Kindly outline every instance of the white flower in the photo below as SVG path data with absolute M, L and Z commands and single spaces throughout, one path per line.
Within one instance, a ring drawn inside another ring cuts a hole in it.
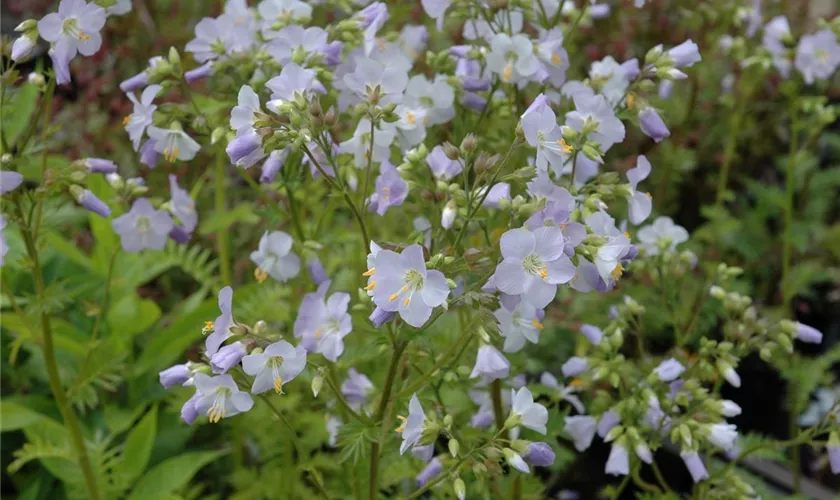
M 670 217 L 662 216 L 655 219 L 652 225 L 645 226 L 640 229 L 638 233 L 638 238 L 645 250 L 651 255 L 655 255 L 659 253 L 661 243 L 669 251 L 674 251 L 678 245 L 688 240 L 688 233 L 682 226 L 676 225 Z
M 153 114 L 157 107 L 153 102 L 157 94 L 162 88 L 160 85 L 151 85 L 143 90 L 139 101 L 132 92 L 128 94 L 128 98 L 134 104 L 133 113 L 125 118 L 123 122 L 131 140 L 135 151 L 138 151 L 145 131 L 153 123 Z
M 587 415 L 580 415 L 576 416 L 567 416 L 565 420 L 564 432 L 572 438 L 575 448 L 581 452 L 589 448 L 594 437 L 597 427 L 595 418 Z
M 495 311 L 494 315 L 499 323 L 499 329 L 501 334 L 505 339 L 503 350 L 506 352 L 517 352 L 525 345 L 526 341 L 536 344 L 539 340 L 539 335 L 543 327 L 542 323 L 538 320 L 538 310 L 532 305 L 525 301 L 520 301 L 512 311 L 502 307 Z
M 503 82 L 514 84 L 527 81 L 528 77 L 533 76 L 541 66 L 539 61 L 534 53 L 533 44 L 526 35 L 516 35 L 512 37 L 504 33 L 497 33 L 491 40 L 491 51 L 486 55 L 487 68 L 498 74 Z
M 288 342 L 282 340 L 275 343 L 268 345 L 262 353 L 245 355 L 242 359 L 242 367 L 247 374 L 255 377 L 251 390 L 252 394 L 259 394 L 274 388 L 277 393 L 282 393 L 282 386 L 298 376 L 305 367 L 307 354 L 306 350 L 301 346 L 294 347 Z
M 207 414 L 211 423 L 217 423 L 223 418 L 230 417 L 240 413 L 249 411 L 253 406 L 253 400 L 250 394 L 240 391 L 230 374 L 212 377 L 200 372 L 194 375 L 194 383 L 199 395 L 195 403 L 196 412 Z
M 276 231 L 270 232 L 266 231 L 261 239 L 257 250 L 251 253 L 250 258 L 258 267 L 256 274 L 259 280 L 264 280 L 267 275 L 282 283 L 294 277 L 299 273 L 301 265 L 299 257 L 291 249 L 293 240 L 290 235 L 282 231 Z
M 90 56 L 94 54 L 101 48 L 102 40 L 99 32 L 103 27 L 106 20 L 106 11 L 94 3 L 88 3 L 83 0 L 61 0 L 57 13 L 51 13 L 47 15 L 38 22 L 38 31 L 43 38 L 54 45 L 54 52 L 51 53 L 54 64 L 59 67 L 56 72 L 60 84 L 69 82 L 69 63 L 78 52 L 85 56 Z
M 398 416 L 397 418 L 403 421 L 403 424 L 397 429 L 397 433 L 401 433 L 403 440 L 400 447 L 400 453 L 401 455 L 410 448 L 417 445 L 424 429 L 426 417 L 422 407 L 416 395 L 417 394 L 413 394 L 409 404 L 409 414 L 408 418 Z
M 193 159 L 201 146 L 181 129 L 165 129 L 153 126 L 149 126 L 148 131 L 149 137 L 155 141 L 154 150 L 163 155 L 167 161 L 172 162 L 177 159 L 183 161 L 188 161 Z
M 734 447 L 738 436 L 735 424 L 718 423 L 708 426 L 709 437 L 708 438 L 713 445 L 727 451 Z
M 548 419 L 548 412 L 546 408 L 540 404 L 534 402 L 532 394 L 525 386 L 517 391 L 512 389 L 512 404 L 511 415 L 516 417 L 517 423 L 542 434 L 547 434 L 546 424 Z

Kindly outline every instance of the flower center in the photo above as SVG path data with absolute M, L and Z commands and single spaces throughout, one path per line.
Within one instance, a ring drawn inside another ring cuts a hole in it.
M 526 273 L 533 276 L 538 275 L 543 279 L 547 279 L 547 266 L 543 263 L 542 259 L 535 254 L 532 253 L 523 260 L 523 267 Z
M 85 41 L 90 40 L 90 36 L 83 31 L 79 29 L 78 21 L 75 17 L 71 17 L 63 21 L 62 31 L 66 34 L 70 36 L 79 40 Z
M 560 65 L 562 63 L 562 59 L 558 53 L 552 53 L 551 58 L 551 60 L 552 64 L 556 65 Z
M 231 389 L 224 387 L 218 387 L 216 390 L 215 398 L 211 407 L 207 410 L 207 414 L 211 423 L 216 423 L 226 416 L 226 399 L 232 395 Z
M 272 356 L 266 361 L 266 366 L 271 370 L 274 382 L 274 388 L 277 394 L 283 394 L 282 387 L 283 381 L 281 376 L 279 372 L 280 367 L 282 366 L 284 361 L 282 356 Z
M 146 216 L 140 216 L 136 219 L 135 226 L 137 231 L 140 236 L 146 236 L 150 231 L 152 226 L 150 217 Z
M 417 124 L 416 123 L 416 118 L 413 112 L 409 111 L 407 111 L 405 115 L 407 123 L 411 125 Z
M 415 291 L 422 290 L 424 283 L 424 276 L 418 271 L 413 269 L 409 269 L 404 276 L 405 285 L 396 292 L 389 296 L 389 301 L 395 300 L 403 294 L 409 292 L 409 296 L 404 299 L 403 305 L 407 307 Z

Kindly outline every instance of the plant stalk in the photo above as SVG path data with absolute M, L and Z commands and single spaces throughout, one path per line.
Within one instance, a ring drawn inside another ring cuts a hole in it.
M 798 150 L 798 121 L 796 99 L 791 101 L 791 135 L 789 149 L 789 154 L 786 171 L 786 194 L 785 217 L 785 225 L 782 246 L 782 276 L 781 281 L 783 301 L 783 306 L 787 311 L 791 298 L 790 284 L 791 246 L 793 220 L 795 185 L 795 177 L 796 157 Z
M 400 362 L 401 357 L 407 345 L 407 342 L 397 342 L 390 362 L 386 378 L 382 395 L 374 419 L 375 422 L 382 420 L 389 402 L 395 379 L 396 372 Z M 371 443 L 369 475 L 369 500 L 376 500 L 378 489 L 378 473 L 380 454 L 380 442 L 384 436 L 385 429 L 383 427 L 381 438 Z
M 229 232 L 227 227 L 223 227 L 218 230 L 217 236 L 217 240 L 220 263 L 220 269 L 222 281 L 224 285 L 230 285 L 232 281 L 231 264 L 229 252 Z M 225 176 L 226 158 L 224 154 L 218 154 L 216 159 L 215 194 L 215 209 L 216 213 L 222 213 L 226 210 L 225 189 Z

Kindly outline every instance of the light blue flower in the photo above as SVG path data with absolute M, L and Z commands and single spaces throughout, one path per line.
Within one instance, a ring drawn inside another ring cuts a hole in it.
M 195 374 L 194 379 L 199 396 L 195 402 L 195 410 L 200 414 L 207 414 L 211 423 L 217 423 L 223 418 L 231 417 L 240 413 L 249 411 L 253 406 L 253 400 L 250 394 L 240 391 L 231 375 L 227 374 L 212 377 L 200 372 Z
M 273 388 L 278 394 L 283 393 L 282 386 L 298 376 L 306 366 L 307 351 L 300 345 L 296 347 L 285 341 L 281 340 L 267 346 L 262 353 L 250 354 L 242 358 L 242 365 L 245 373 L 255 377 L 250 391 L 254 394 L 260 394 Z
M 284 282 L 298 275 L 301 267 L 300 257 L 292 251 L 293 238 L 288 234 L 282 231 L 266 231 L 260 239 L 258 249 L 250 254 L 250 258 L 258 267 L 257 275 L 259 280 L 264 280 L 267 275 L 280 282 Z
M 317 292 L 307 294 L 300 305 L 297 318 L 294 325 L 294 333 L 295 337 L 301 338 L 301 344 L 309 352 L 319 353 L 332 362 L 336 362 L 339 356 L 343 353 L 344 347 L 343 339 L 352 332 L 352 319 L 348 311 L 350 297 L 348 293 L 338 292 L 333 294 L 327 299 L 326 292 L 331 282 L 325 281 L 318 288 Z
M 162 210 L 156 210 L 146 198 L 140 198 L 135 200 L 130 211 L 112 220 L 112 227 L 120 236 L 123 249 L 127 252 L 138 252 L 144 249 L 160 250 L 164 248 L 168 234 L 174 226 L 174 222 L 168 213 Z
M 543 326 L 539 319 L 538 310 L 532 305 L 526 301 L 522 301 L 511 310 L 502 307 L 495 311 L 494 315 L 499 324 L 499 330 L 505 341 L 503 348 L 504 352 L 516 352 L 522 349 L 527 341 L 536 344 L 539 340 L 539 336 Z
M 69 70 L 69 63 L 79 52 L 84 56 L 91 56 L 99 50 L 102 44 L 102 39 L 99 32 L 104 26 L 106 19 L 106 11 L 93 2 L 89 3 L 83 0 L 61 0 L 57 13 L 48 14 L 38 22 L 38 31 L 41 37 L 53 45 L 51 53 L 52 59 L 55 66 L 56 80 L 58 84 L 70 83 Z
M 508 360 L 499 351 L 489 344 L 485 344 L 480 347 L 477 353 L 475 364 L 469 378 L 474 378 L 481 377 L 482 381 L 486 383 L 494 380 L 507 378 L 509 374 L 510 364 Z

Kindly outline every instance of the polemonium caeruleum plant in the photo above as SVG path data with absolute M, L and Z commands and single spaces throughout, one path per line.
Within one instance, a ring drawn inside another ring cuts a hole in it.
M 48 155 L 55 93 L 74 80 L 73 72 L 99 55 L 107 25 L 129 11 L 120 1 L 61 0 L 55 12 L 20 24 L 3 75 L 2 104 L 32 116 L 28 124 L 3 111 L 2 150 L 4 328 L 11 332 L 10 365 L 23 357 L 22 379 L 48 383 L 51 400 L 3 399 L 4 431 L 23 430 L 27 440 L 8 469 L 24 475 L 35 460 L 72 495 L 86 498 L 196 496 L 186 485 L 204 464 L 220 463 L 207 494 L 276 498 L 397 497 L 520 498 L 558 493 L 574 456 L 603 441 L 609 450 L 597 467 L 609 478 L 600 493 L 615 499 L 630 486 L 652 495 L 681 494 L 701 498 L 754 498 L 761 487 L 738 474 L 741 460 L 764 449 L 788 450 L 798 479 L 801 444 L 811 446 L 835 474 L 840 467 L 836 402 L 805 413 L 809 394 L 837 356 L 836 349 L 812 365 L 795 353 L 799 344 L 820 344 L 828 336 L 792 316 L 788 307 L 802 279 L 793 264 L 797 236 L 794 200 L 803 153 L 834 119 L 836 110 L 823 95 L 840 65 L 839 21 L 804 30 L 754 3 L 734 9 L 725 1 L 691 9 L 704 26 L 681 39 L 640 39 L 622 51 L 592 44 L 604 23 L 649 13 L 644 3 L 424 1 L 415 6 L 386 2 L 227 1 L 219 12 L 195 22 L 191 39 L 163 54 L 144 54 L 141 70 L 119 84 L 125 103 L 125 162 L 109 160 L 101 150 L 71 162 Z M 728 265 L 708 249 L 729 248 L 721 230 L 745 107 L 769 76 L 783 80 L 779 98 L 789 110 L 784 190 L 764 196 L 780 206 L 779 273 L 771 281 L 781 300 L 752 300 L 739 279 L 751 266 Z M 732 70 L 729 134 L 716 145 L 722 152 L 715 202 L 697 239 L 656 202 L 680 171 L 677 141 L 686 139 L 709 51 Z M 741 366 L 757 357 L 787 379 L 792 432 L 785 440 L 764 438 L 733 424 L 743 409 L 720 390 L 745 386 Z M 86 213 L 91 238 L 78 246 L 61 231 Z M 18 69 L 34 56 L 41 38 L 52 69 L 40 62 L 20 86 Z M 660 465 L 669 455 L 682 463 L 690 484 L 681 484 Z M 674 93 L 688 92 L 687 116 L 674 117 Z M 178 452 L 194 433 L 202 451 Z

